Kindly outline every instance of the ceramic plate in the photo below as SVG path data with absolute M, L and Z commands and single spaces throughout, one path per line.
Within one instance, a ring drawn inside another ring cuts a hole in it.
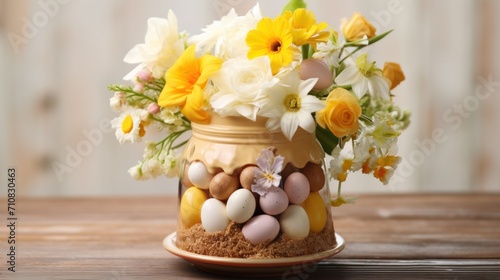
M 250 276 L 257 275 L 262 276 L 283 275 L 286 273 L 293 274 L 304 270 L 309 271 L 314 268 L 317 262 L 334 255 L 342 251 L 345 245 L 345 241 L 341 235 L 335 233 L 337 243 L 334 248 L 314 254 L 294 257 L 279 258 L 259 259 L 232 258 L 218 257 L 197 254 L 177 248 L 176 244 L 176 231 L 166 237 L 163 241 L 163 246 L 171 253 L 188 261 L 201 270 L 207 271 L 213 273 L 225 275 L 240 275 Z

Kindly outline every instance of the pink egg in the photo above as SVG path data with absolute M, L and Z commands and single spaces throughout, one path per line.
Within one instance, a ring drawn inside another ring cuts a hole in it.
M 278 235 L 280 228 L 278 220 L 271 216 L 264 214 L 256 216 L 251 219 L 243 226 L 242 231 L 243 235 L 248 241 L 254 245 L 256 245 L 266 241 L 270 241 L 274 239 Z
M 272 215 L 277 215 L 283 212 L 287 207 L 289 203 L 288 197 L 286 193 L 282 189 L 278 187 L 271 187 L 266 194 L 260 197 L 259 202 L 262 211 L 267 214 Z
M 333 82 L 333 76 L 328 65 L 324 61 L 316 59 L 306 59 L 301 63 L 299 73 L 301 79 L 304 80 L 312 78 L 318 78 L 317 82 L 313 88 L 313 90 L 322 90 L 328 88 Z
M 305 175 L 299 172 L 295 172 L 290 174 L 286 180 L 284 184 L 284 190 L 288 197 L 290 203 L 295 204 L 299 204 L 305 201 L 309 195 L 310 191 L 310 185 L 308 180 Z

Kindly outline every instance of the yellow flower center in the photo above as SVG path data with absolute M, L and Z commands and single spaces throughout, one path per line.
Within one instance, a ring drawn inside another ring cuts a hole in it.
M 359 70 L 364 76 L 368 77 L 374 75 L 377 70 L 378 70 L 375 66 L 375 62 L 368 62 L 367 55 L 368 54 L 364 54 L 360 56 L 359 56 L 356 62 L 356 64 Z
M 289 94 L 291 95 L 287 95 L 284 101 L 284 105 L 285 105 L 287 111 L 296 112 L 300 110 L 301 106 L 301 102 L 300 97 L 296 94 Z
M 127 115 L 124 119 L 122 123 L 122 132 L 126 134 L 131 132 L 131 131 L 133 127 L 133 120 L 131 116 L 129 115 Z

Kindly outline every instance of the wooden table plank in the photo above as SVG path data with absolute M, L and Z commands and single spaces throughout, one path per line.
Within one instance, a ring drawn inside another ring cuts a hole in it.
M 382 278 L 411 276 L 416 278 L 436 276 L 459 279 L 474 275 L 488 280 L 500 274 L 500 194 L 435 195 L 362 195 L 356 204 L 333 209 L 335 228 L 346 240 L 347 244 L 343 252 L 310 268 L 311 274 L 297 275 L 286 279 L 310 279 L 305 277 L 314 276 L 314 279 L 328 279 L 334 276 L 338 279 Z M 1 261 L 0 279 L 212 279 L 219 279 L 219 277 L 202 272 L 164 250 L 161 243 L 164 237 L 176 228 L 176 197 L 145 197 L 141 198 L 55 198 L 51 199 L 27 198 L 18 198 L 17 256 L 16 273 L 8 272 L 5 267 L 7 227 L 0 227 Z

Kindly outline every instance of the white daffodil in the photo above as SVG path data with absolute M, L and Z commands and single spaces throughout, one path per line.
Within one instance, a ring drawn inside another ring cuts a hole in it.
M 225 59 L 229 59 L 247 55 L 248 49 L 245 39 L 249 30 L 254 29 L 258 21 L 262 18 L 259 5 L 257 4 L 244 16 L 238 16 L 233 8 L 227 15 L 222 17 L 220 21 L 215 21 L 202 30 L 204 31 L 202 34 L 193 36 L 188 41 L 189 46 L 193 44 L 202 48 L 204 54 L 205 53 L 209 52 L 218 57 Z
M 332 66 L 336 68 L 339 67 L 340 56 L 340 52 L 343 47 L 345 42 L 343 42 L 336 44 L 330 40 L 326 41 L 328 42 L 322 42 L 318 43 L 316 47 L 316 52 L 311 56 L 315 59 L 320 59 L 324 61 L 330 66 Z
M 335 79 L 335 83 L 342 86 L 345 85 L 351 85 L 353 91 L 359 99 L 368 92 L 371 95 L 376 98 L 380 98 L 384 100 L 389 100 L 389 86 L 383 75 L 382 70 L 376 67 L 374 62 L 369 62 L 367 59 L 367 54 L 363 54 L 356 59 L 356 64 L 346 67 Z
M 281 77 L 281 82 L 268 90 L 268 97 L 262 108 L 258 114 L 269 118 L 265 126 L 271 130 L 277 130 L 281 128 L 281 130 L 287 139 L 291 140 L 296 131 L 299 126 L 309 133 L 314 133 L 316 124 L 314 119 L 311 114 L 325 107 L 324 103 L 317 98 L 308 94 L 311 90 L 317 81 L 317 77 L 303 81 L 300 78 L 298 73 L 295 69 L 294 71 L 287 72 L 285 76 Z
M 251 120 L 255 121 L 259 109 L 261 108 L 266 96 L 266 89 L 276 85 L 279 81 L 277 78 L 273 77 L 268 56 L 264 56 L 250 60 L 245 57 L 230 60 L 223 63 L 221 68 L 217 74 L 212 78 L 213 84 L 218 90 L 210 99 L 211 105 L 215 112 L 222 117 L 229 116 L 243 116 Z
M 178 31 L 178 25 L 176 16 L 170 9 L 168 15 L 168 19 L 158 18 L 152 18 L 148 19 L 148 26 L 145 38 L 145 43 L 136 45 L 126 55 L 123 61 L 132 64 L 140 64 L 124 77 L 125 80 L 132 80 L 142 69 L 147 68 L 152 74 L 154 78 L 161 78 L 169 67 L 173 65 L 174 63 L 184 50 L 184 40 Z
M 146 119 L 148 114 L 146 110 L 138 109 L 140 110 L 127 110 L 121 114 L 118 118 L 113 119 L 111 122 L 112 128 L 117 129 L 115 134 L 120 144 L 129 143 L 140 142 L 142 138 L 146 133 L 145 128 L 144 122 Z

